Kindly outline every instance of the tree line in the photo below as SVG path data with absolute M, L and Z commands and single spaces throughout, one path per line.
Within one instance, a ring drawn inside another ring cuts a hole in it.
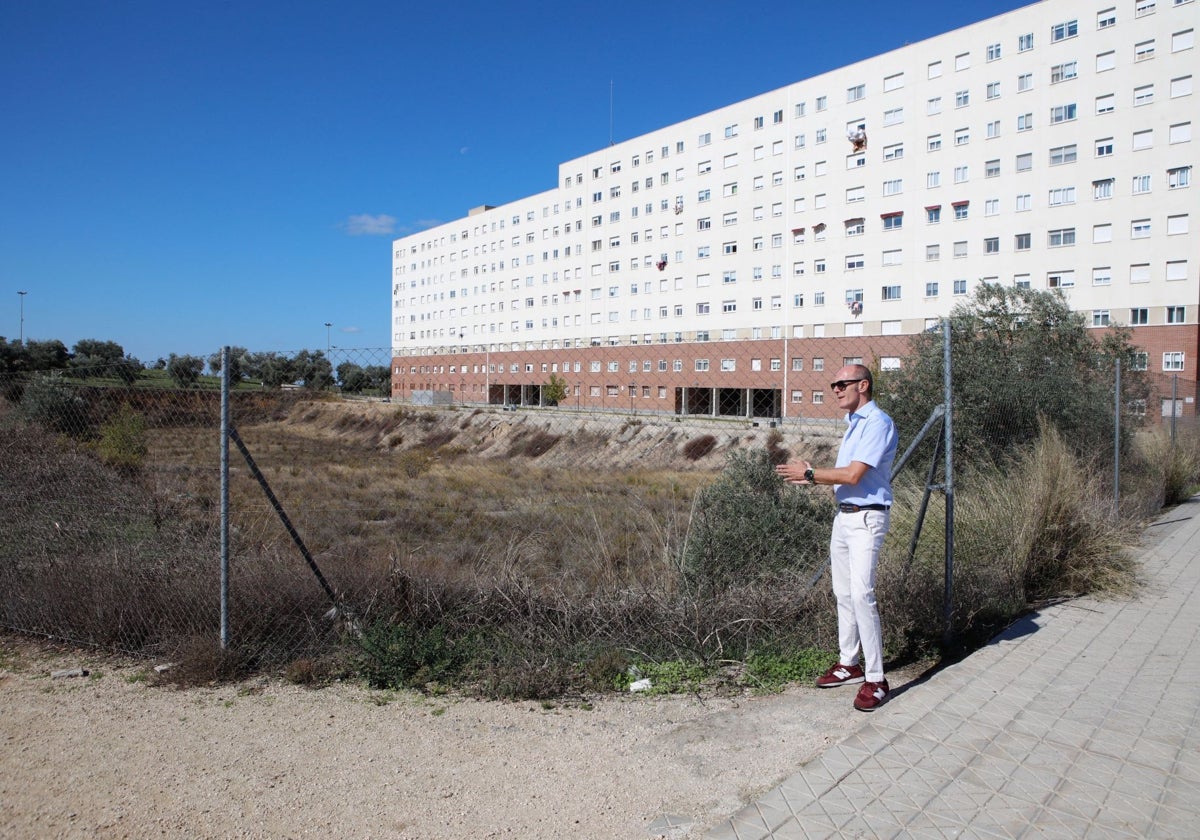
M 149 370 L 164 371 L 179 388 L 191 388 L 199 384 L 206 367 L 215 375 L 222 373 L 221 352 L 206 357 L 173 353 L 148 365 L 130 354 L 117 342 L 97 339 L 82 339 L 69 349 L 58 339 L 21 341 L 0 336 L 0 376 L 57 372 L 81 379 L 116 379 L 131 386 Z M 254 382 L 265 388 L 279 388 L 286 384 L 299 386 L 309 390 L 329 390 L 337 388 L 346 393 L 377 392 L 385 395 L 390 389 L 390 371 L 387 365 L 361 365 L 346 360 L 335 367 L 322 351 L 302 350 L 292 355 L 273 352 L 251 352 L 240 346 L 230 349 L 229 373 L 231 384 Z

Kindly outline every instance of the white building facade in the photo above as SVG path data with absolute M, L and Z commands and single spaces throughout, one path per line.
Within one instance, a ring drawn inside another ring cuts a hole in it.
M 414 391 L 449 391 L 456 402 L 536 402 L 551 374 L 565 379 L 569 404 L 755 416 L 833 415 L 825 380 L 848 359 L 902 365 L 906 337 L 932 326 L 983 281 L 1057 289 L 1096 327 L 1131 325 L 1161 399 L 1175 387 L 1180 401 L 1147 409 L 1194 414 L 1200 275 L 1200 224 L 1194 178 L 1197 0 L 1048 0 L 703 114 L 560 164 L 556 188 L 498 207 L 480 207 L 466 217 L 393 242 L 393 392 L 402 399 Z

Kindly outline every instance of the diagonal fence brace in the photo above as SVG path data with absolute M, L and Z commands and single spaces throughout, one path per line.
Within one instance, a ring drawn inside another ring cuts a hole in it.
M 342 607 L 334 591 L 323 574 L 268 483 L 236 429 L 231 425 L 229 429 L 229 436 L 243 456 L 251 472 L 276 512 L 286 530 L 301 553 L 317 580 L 336 610 L 342 612 Z

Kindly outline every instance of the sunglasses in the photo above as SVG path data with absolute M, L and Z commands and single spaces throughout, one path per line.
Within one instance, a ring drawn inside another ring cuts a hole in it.
M 862 377 L 858 379 L 840 380 L 830 383 L 831 389 L 837 391 L 845 390 L 850 384 L 858 382 L 865 381 Z

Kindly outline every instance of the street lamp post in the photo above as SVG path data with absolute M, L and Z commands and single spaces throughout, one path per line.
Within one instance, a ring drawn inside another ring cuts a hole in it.
M 329 355 L 331 348 L 331 343 L 330 331 L 332 324 L 331 322 L 325 322 L 324 324 L 327 329 L 327 355 Z
M 19 334 L 20 338 L 19 340 L 22 347 L 24 346 L 23 329 L 24 320 L 23 309 L 24 298 L 27 293 L 27 291 L 22 290 L 18 292 L 20 304 L 20 323 Z

